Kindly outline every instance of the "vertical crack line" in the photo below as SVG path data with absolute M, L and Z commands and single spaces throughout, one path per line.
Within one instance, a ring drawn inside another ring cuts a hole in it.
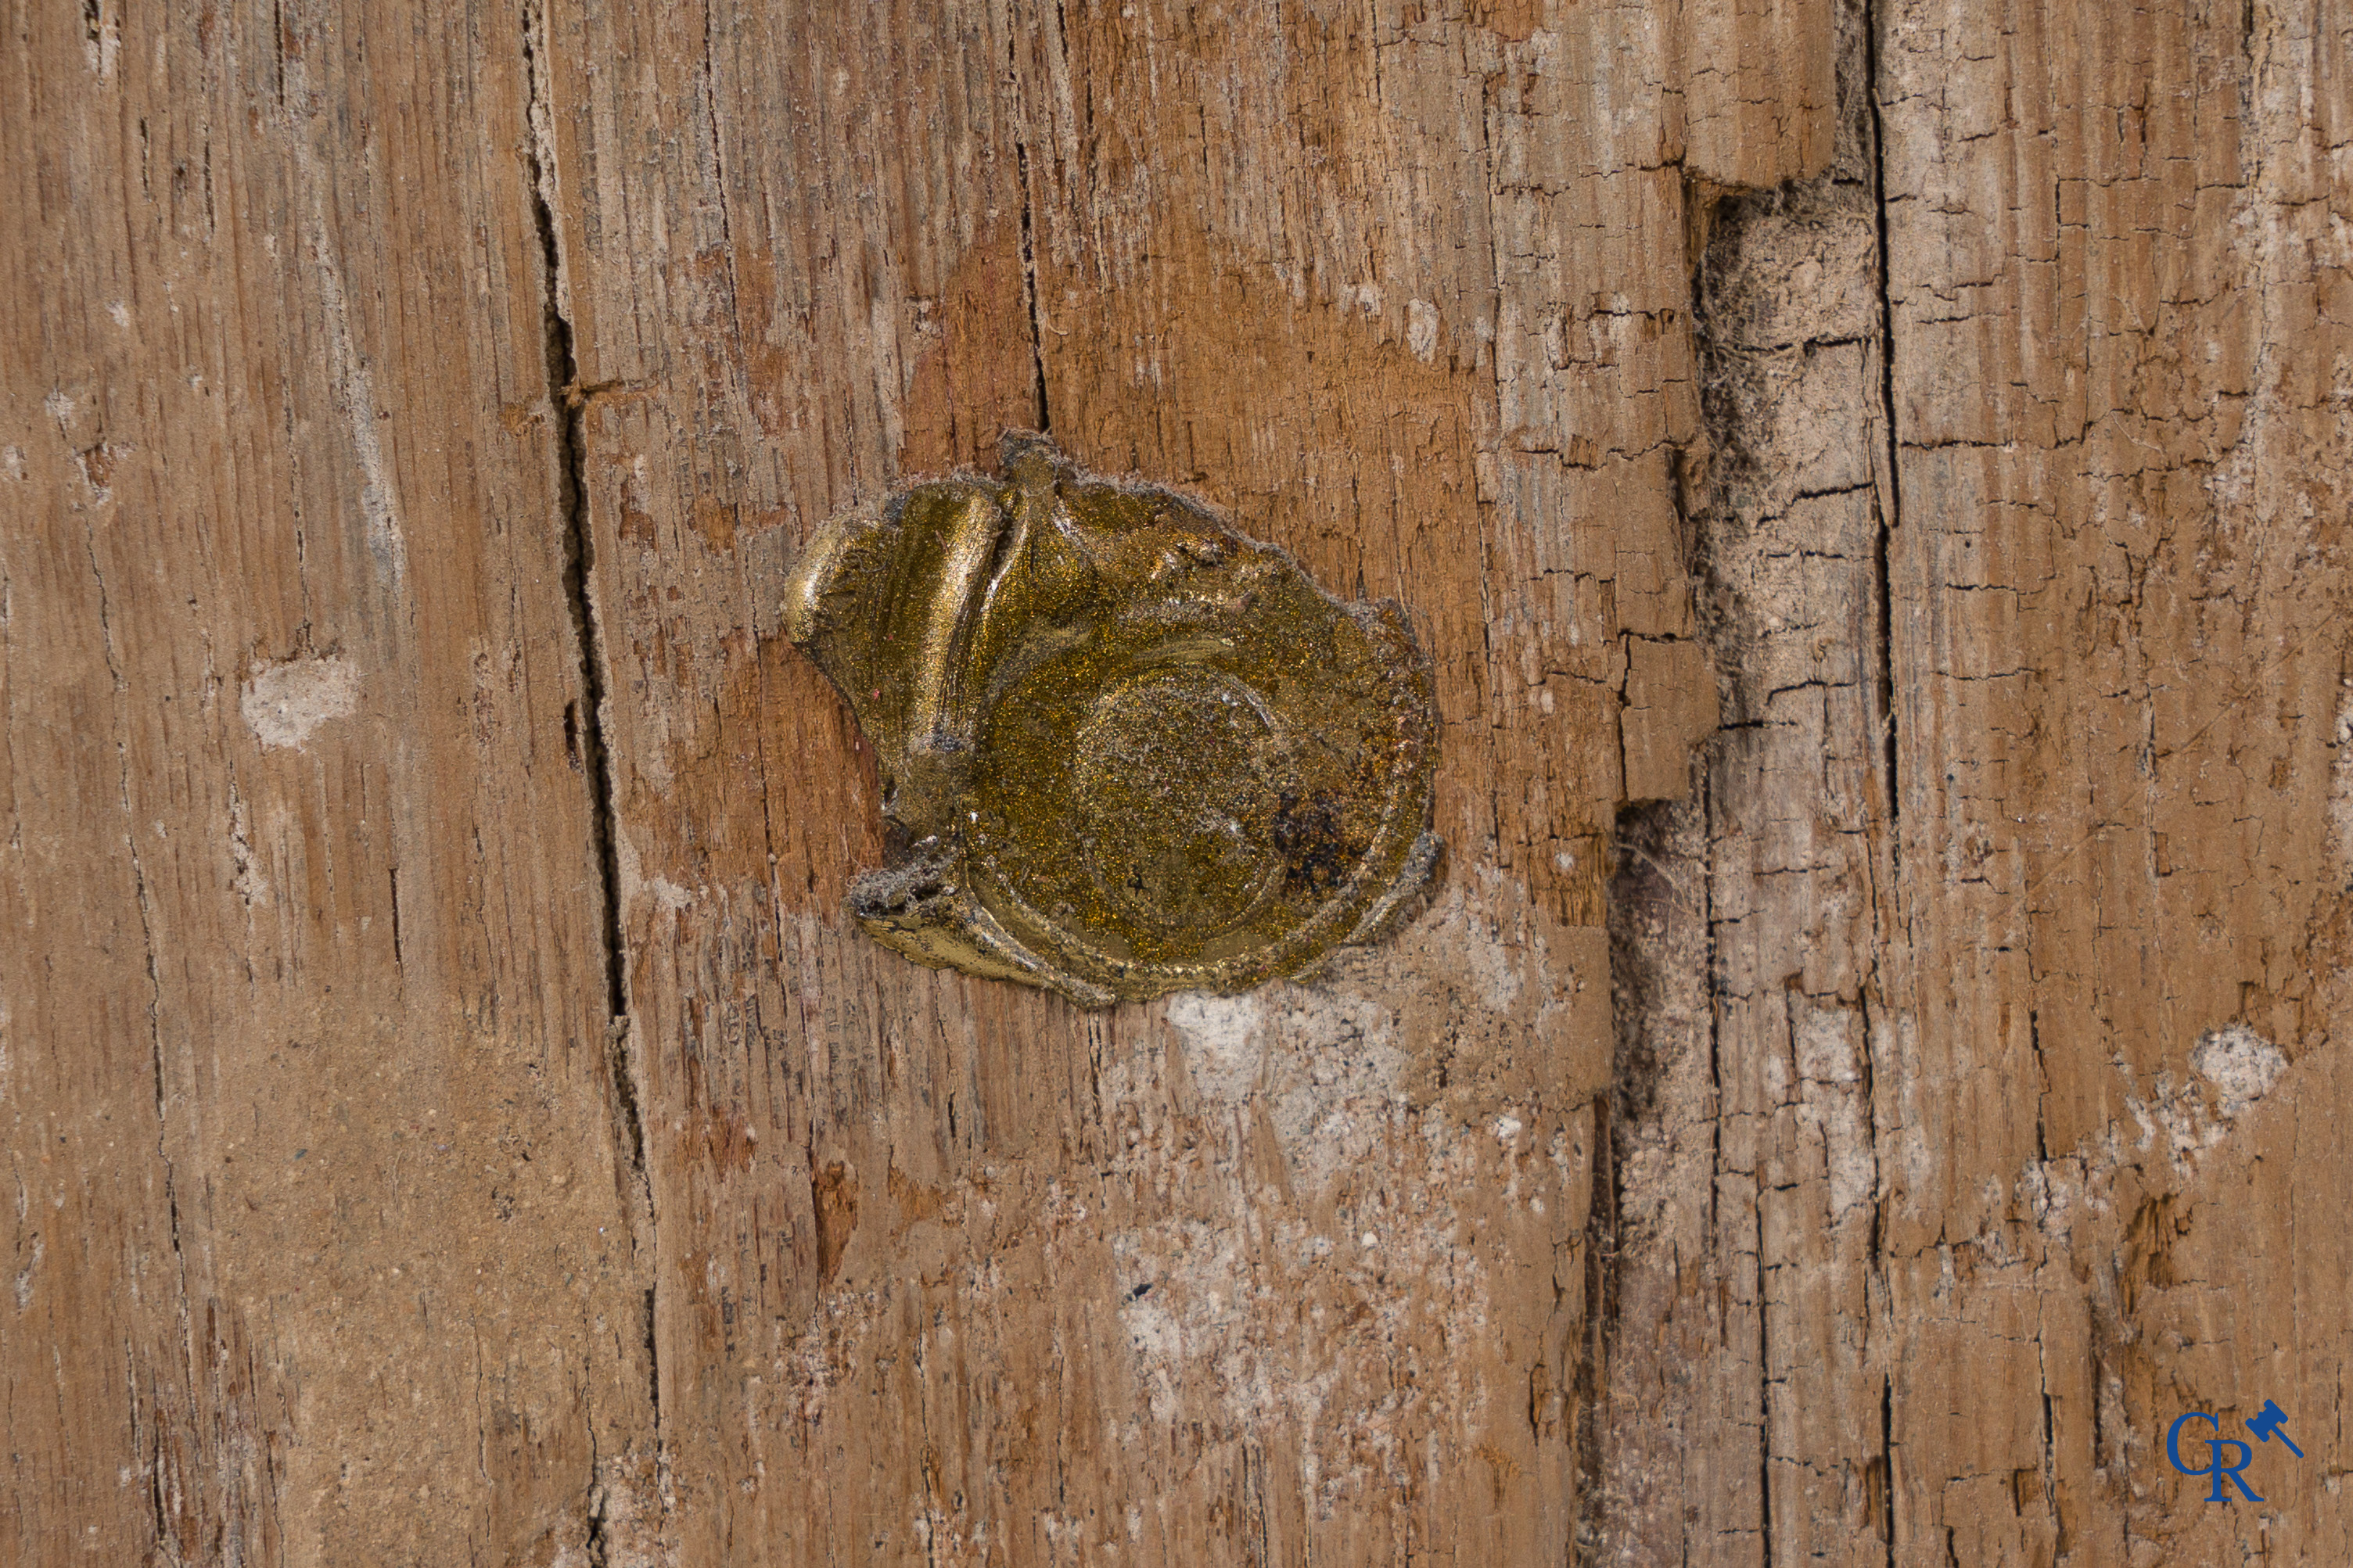
M 1760 1562 L 1767 1568 L 1774 1564 L 1771 1489 L 1771 1409 L 1773 1380 L 1769 1363 L 1770 1344 L 1767 1295 L 1767 1270 L 1764 1252 L 1763 1218 L 1759 1208 L 1756 1276 L 1759 1386 L 1759 1529 L 1761 1548 Z
M 1609 1510 L 1606 1484 L 1609 1382 L 1608 1358 L 1616 1332 L 1616 1251 L 1620 1203 L 1613 1136 L 1615 1094 L 1602 1094 L 1592 1102 L 1591 1194 L 1585 1232 L 1586 1335 L 1574 1384 L 1579 1409 L 1576 1436 L 1580 1482 L 1573 1562 L 1580 1566 L 1601 1562 Z
M 405 966 L 398 869 L 396 865 L 388 868 L 389 896 L 391 917 L 391 934 L 396 972 Z
M 183 1364 L 192 1396 L 195 1387 L 200 1362 L 196 1350 L 186 1257 L 176 1194 L 176 1174 L 168 1137 L 168 1094 L 161 1020 L 164 1008 L 153 897 L 137 844 L 137 826 L 131 791 L 126 719 L 122 715 L 129 690 L 113 627 L 111 595 L 96 550 L 94 523 L 86 521 L 84 542 L 97 592 L 101 643 L 110 673 L 117 713 L 115 731 L 120 798 L 124 816 L 124 844 L 130 861 L 148 984 L 147 1012 L 150 1025 L 151 1068 L 156 1115 L 156 1151 L 163 1175 L 174 1276 L 178 1288 L 175 1312 Z M 172 1552 L 175 1538 L 169 1531 L 161 1501 L 163 1412 L 159 1395 L 151 1486 L 158 1489 L 154 1524 L 159 1549 Z
M 1881 1498 L 1883 1538 L 1886 1568 L 1894 1568 L 1896 1561 L 1895 1496 L 1893 1462 L 1892 1376 L 1883 1375 L 1881 1408 Z
M 1031 336 L 1034 398 L 1037 405 L 1037 430 L 1042 434 L 1051 431 L 1051 418 L 1042 344 L 1046 331 L 1040 304 L 1035 250 L 1035 198 L 1028 144 L 1029 127 L 1027 98 L 1022 87 L 1018 33 L 1008 30 L 1007 82 L 1017 123 L 1014 146 L 1020 193 L 1019 234 L 1025 298 Z
M 540 244 L 543 276 L 543 317 L 545 371 L 557 440 L 558 501 L 564 522 L 562 579 L 579 658 L 580 712 L 566 719 L 589 789 L 592 833 L 601 884 L 607 1035 L 614 1054 L 614 1079 L 630 1138 L 633 1163 L 642 1176 L 646 1161 L 642 1120 L 628 1060 L 628 999 L 611 762 L 606 736 L 607 687 L 601 623 L 594 592 L 596 560 L 586 482 L 586 396 L 581 386 L 574 331 L 567 308 L 561 241 L 551 197 L 554 175 L 548 99 L 537 35 L 546 20 L 539 6 L 526 5 L 523 51 L 531 105 L 532 135 L 526 142 L 533 215 Z
M 118 760 L 118 790 L 124 820 L 124 842 L 132 875 L 134 897 L 140 921 L 148 989 L 152 1081 L 157 1119 L 158 1155 L 164 1171 L 167 1196 L 171 1195 L 174 1170 L 166 1136 L 168 1097 L 161 1019 L 164 1005 L 152 895 L 137 841 L 137 826 L 130 784 L 128 744 L 120 712 L 129 691 L 112 625 L 111 595 L 96 551 L 94 523 L 86 522 L 84 542 L 97 592 L 101 640 L 118 709 L 115 742 Z M 181 1258 L 176 1199 L 172 1197 L 172 1240 L 182 1276 L 184 1313 L 185 1306 L 185 1258 Z
M 649 1238 L 658 1225 L 635 1071 L 611 756 L 606 732 L 607 689 L 601 618 L 594 590 L 596 560 L 587 488 L 586 390 L 582 386 L 554 193 L 557 176 L 545 0 L 524 0 L 522 39 L 530 134 L 524 141 L 533 215 L 542 259 L 544 370 L 557 443 L 558 502 L 563 520 L 562 580 L 578 652 L 581 712 L 566 721 L 588 785 L 592 836 L 601 887 L 606 1005 L 605 1061 L 626 1135 L 631 1169 L 643 1194 Z M 661 1433 L 661 1381 L 655 1313 L 659 1251 L 655 1253 L 656 1281 L 645 1290 L 644 1349 L 657 1453 Z M 592 1548 L 603 1546 L 592 1519 Z M 602 1479 L 591 1473 L 592 1498 Z
M 2036 1074 L 2036 1133 L 2038 1163 L 2047 1166 L 2050 1157 L 2047 1143 L 2047 1104 L 2050 1084 L 2050 1076 L 2040 1039 L 2039 1009 L 2031 1009 L 2029 1014 L 2030 1032 L 2030 1047 L 2035 1063 Z
M 596 1421 L 592 1418 L 585 1423 L 588 1449 L 590 1483 L 586 1500 L 583 1542 L 586 1557 L 591 1568 L 608 1568 L 609 1554 L 606 1534 L 604 1514 L 604 1492 L 601 1481 L 602 1464 Z
M 1884 384 L 1892 341 L 1883 325 L 1882 357 L 1883 375 L 1883 395 L 1889 423 L 1888 451 L 1888 506 L 1876 508 L 1879 524 L 1873 544 L 1877 633 L 1875 682 L 1882 720 L 1882 766 L 1891 836 L 1900 848 L 1900 795 L 1895 685 L 1894 672 L 1894 609 L 1891 561 L 1893 531 L 1900 522 L 1900 504 L 1895 499 L 1896 487 L 1892 384 Z M 1883 253 L 1885 219 L 1883 209 L 1879 220 Z M 1883 280 L 1882 288 L 1883 321 L 1886 310 Z
M 1039 303 L 1034 242 L 1034 199 L 1026 142 L 1016 140 L 1018 175 L 1021 186 L 1020 246 L 1024 274 L 1025 294 L 1032 342 L 1034 395 L 1037 406 L 1037 429 L 1042 434 L 1050 432 L 1051 422 L 1046 370 L 1043 359 L 1043 337 L 1045 332 Z
M 1883 728 L 1883 758 L 1891 837 L 1898 852 L 1895 863 L 1900 869 L 1900 784 L 1898 773 L 1898 736 L 1894 671 L 1894 608 L 1891 564 L 1892 535 L 1903 521 L 1891 288 L 1891 239 L 1887 190 L 1885 137 L 1881 102 L 1880 23 L 1874 0 L 1863 0 L 1864 96 L 1869 109 L 1873 211 L 1875 229 L 1880 349 L 1880 386 L 1886 471 L 1885 503 L 1877 508 L 1879 524 L 1874 552 L 1879 612 L 1878 676 Z

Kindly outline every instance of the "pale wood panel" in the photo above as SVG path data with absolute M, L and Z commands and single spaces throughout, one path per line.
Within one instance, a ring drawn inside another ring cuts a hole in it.
M 2255 1542 L 2288 1560 L 2341 1557 L 2348 1523 L 2330 1473 L 2348 1322 L 2342 1290 L 2313 1288 L 2340 1245 L 2308 1194 L 2342 1181 L 2343 1092 L 2329 1019 L 2342 1011 L 2347 844 L 2338 822 L 2345 695 L 2342 361 L 2343 181 L 2331 153 L 2347 116 L 2346 23 L 2328 7 L 2198 5 L 2147 12 L 2055 4 L 1894 6 L 1882 37 L 1895 405 L 1903 513 L 1891 544 L 1902 923 L 1914 978 L 1880 1104 L 1891 1309 L 1911 1342 L 1894 1399 L 1899 1547 L 1977 1561 L 2219 1562 Z M 2269 1507 L 2223 1510 L 2166 1463 L 2163 1434 L 2182 1410 L 2211 1410 L 2232 1427 L 2270 1398 L 2318 1439 L 2300 1463 L 2271 1445 L 2249 1473 Z
M 2172 1414 L 2285 1405 L 2311 1458 L 2274 1468 L 2269 1549 L 2323 1560 L 2345 1539 L 2326 1459 L 2347 1333 L 2334 1230 L 2345 865 L 2336 163 L 2346 37 L 2318 11 L 1852 3 L 1704 6 L 317 7 L 21 13 L 5 57 L 12 289 L 0 345 L 0 773 L 11 813 L 1 870 L 0 1100 L 16 1192 L 1 1328 L 15 1556 L 198 1562 L 1918 1561 L 2189 1561 L 2245 1538 L 2161 1466 Z M 1189 485 L 1345 592 L 1401 598 L 1440 668 L 1447 882 L 1400 940 L 1308 985 L 1083 1015 L 1051 998 L 914 969 L 843 928 L 841 889 L 880 855 L 871 767 L 824 682 L 776 637 L 776 584 L 822 517 L 1039 424 L 1092 467 Z
M 662 1271 L 658 1313 L 670 1507 L 659 1539 L 689 1560 L 1547 1560 L 1569 1549 L 1575 1513 L 1593 1099 L 1609 1069 L 1602 884 L 1627 746 L 1657 784 L 1713 705 L 1659 689 L 1620 742 L 1628 638 L 1687 649 L 1692 633 L 1671 458 L 1695 419 L 1681 177 L 1681 36 L 1631 12 L 1459 16 L 1345 9 L 1085 6 L 909 10 L 555 9 L 547 26 L 557 229 L 579 362 L 596 599 L 605 640 L 629 1002 Z M 1439 661 L 1448 729 L 1439 822 L 1455 847 L 1448 889 L 1407 940 L 1313 990 L 1081 1016 L 1056 1000 L 915 969 L 842 928 L 845 878 L 879 858 L 871 774 L 830 693 L 776 637 L 776 572 L 826 512 L 921 472 L 987 460 L 998 429 L 1037 424 L 1097 468 L 1192 485 L 1343 591 L 1402 597 Z M 1767 179 L 1793 155 L 1754 136 L 1824 136 L 1828 105 L 1797 100 L 1716 143 L 1726 163 Z M 1705 684 L 1701 662 L 1669 653 L 1645 666 Z
M 0 1114 L 9 1150 L 12 1299 L 0 1303 L 8 1465 L 2 1556 L 22 1562 L 533 1562 L 586 1549 L 594 1466 L 643 1426 L 648 1405 L 633 1178 L 617 1160 L 605 1039 L 607 965 L 589 795 L 565 738 L 581 668 L 564 582 L 564 517 L 545 379 L 538 247 L 522 169 L 521 30 L 483 13 L 260 5 L 244 9 L 18 8 L 5 51 L 6 258 L 0 579 L 7 830 L 0 835 Z

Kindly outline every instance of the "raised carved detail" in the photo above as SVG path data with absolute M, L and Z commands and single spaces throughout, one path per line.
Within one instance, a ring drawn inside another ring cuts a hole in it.
M 1435 873 L 1441 846 L 1428 827 L 1437 740 L 1430 668 L 1396 605 L 1345 605 L 1322 593 L 1286 553 L 1237 533 L 1198 501 L 1162 487 L 1109 482 L 1077 470 L 1044 437 L 1009 433 L 1001 444 L 1005 480 L 968 475 L 917 486 L 829 522 L 792 576 L 786 632 L 839 686 L 876 748 L 887 833 L 886 866 L 853 882 L 849 907 L 871 935 L 922 962 L 1050 987 L 1088 1006 L 1186 988 L 1230 992 L 1309 969 L 1338 944 L 1377 938 Z

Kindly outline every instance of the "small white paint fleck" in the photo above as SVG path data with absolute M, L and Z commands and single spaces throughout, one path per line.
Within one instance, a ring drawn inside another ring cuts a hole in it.
M 118 328 L 128 330 L 130 326 L 130 315 L 126 302 L 119 300 L 110 303 L 107 309 L 110 317 Z
M 239 712 L 265 748 L 300 747 L 322 723 L 351 714 L 356 708 L 360 680 L 357 668 L 340 656 L 305 657 L 259 668 L 242 689 Z
M 1408 310 L 1409 320 L 1407 340 L 1409 350 L 1418 359 L 1427 362 L 1433 358 L 1437 349 L 1440 322 L 1439 313 L 1430 301 L 1416 299 L 1409 301 Z
M 45 1254 L 45 1242 L 39 1231 L 32 1235 L 29 1260 L 15 1278 L 14 1292 L 17 1309 L 20 1312 L 27 1309 L 32 1296 L 35 1279 Z
M 2336 756 L 2332 768 L 2329 810 L 2340 859 L 2349 868 L 2353 868 L 2353 679 L 2341 681 L 2340 705 L 2336 717 L 2334 735 Z
M 68 425 L 71 422 L 75 409 L 74 400 L 60 390 L 54 390 L 44 398 L 44 409 L 61 426 Z
M 1508 1114 L 1498 1116 L 1493 1127 L 1493 1134 L 1500 1142 L 1508 1146 L 1524 1129 L 1524 1123 L 1518 1119 Z
M 1376 1234 L 1371 1232 L 1362 1233 L 1359 1243 L 1361 1247 L 1368 1249 L 1377 1247 L 1377 1239 Z
M 113 79 L 121 46 L 120 19 L 109 17 L 95 35 L 84 43 L 85 67 L 102 82 Z

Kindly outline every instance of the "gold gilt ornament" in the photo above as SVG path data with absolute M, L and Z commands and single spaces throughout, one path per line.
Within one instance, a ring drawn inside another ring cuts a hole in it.
M 1437 736 L 1430 667 L 1396 605 L 1345 605 L 1322 593 L 1285 552 L 1235 533 L 1201 503 L 1164 488 L 1104 481 L 1074 468 L 1042 437 L 1011 433 L 1000 443 L 1004 481 L 969 475 L 917 486 L 828 523 L 788 584 L 786 633 L 839 687 L 876 750 L 886 831 L 886 866 L 852 882 L 849 909 L 874 939 L 923 963 L 1050 987 L 1089 1007 L 1187 988 L 1229 992 L 1307 970 L 1336 946 L 1379 937 L 1434 874 L 1442 846 L 1429 827 Z

